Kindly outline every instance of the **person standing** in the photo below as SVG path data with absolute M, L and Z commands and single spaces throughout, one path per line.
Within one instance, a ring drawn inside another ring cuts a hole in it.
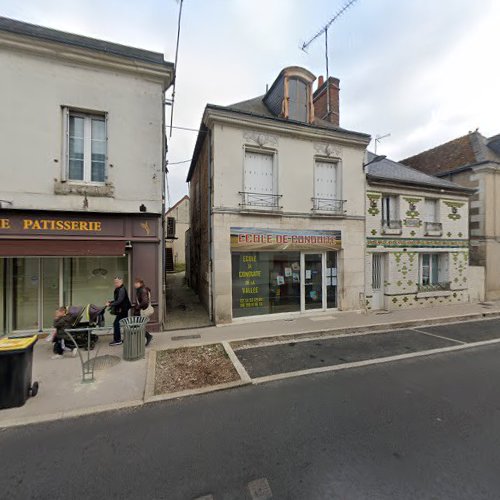
M 134 282 L 134 287 L 136 291 L 136 302 L 134 305 L 133 312 L 134 316 L 141 316 L 149 318 L 155 312 L 151 304 L 151 290 L 147 287 L 142 279 L 136 278 Z M 146 342 L 146 346 L 149 345 L 153 337 L 148 331 L 145 332 Z
M 110 308 L 112 314 L 115 314 L 115 318 L 113 325 L 114 338 L 110 345 L 111 346 L 121 345 L 123 342 L 121 336 L 120 321 L 128 316 L 128 313 L 131 307 L 130 299 L 121 277 L 116 277 L 114 280 L 114 297 L 113 301 L 107 301 L 106 306 Z

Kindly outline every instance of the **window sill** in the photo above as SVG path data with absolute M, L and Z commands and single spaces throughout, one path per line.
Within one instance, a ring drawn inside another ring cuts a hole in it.
M 382 230 L 382 234 L 385 235 L 401 235 L 402 233 L 402 228 L 387 228 L 387 227 Z
M 245 215 L 265 215 L 276 216 L 281 217 L 283 213 L 281 209 L 275 209 L 255 208 L 251 208 L 245 207 L 247 208 L 241 208 L 239 211 L 240 214 Z
M 111 183 L 101 184 L 66 181 L 55 181 L 54 186 L 54 193 L 57 195 L 79 195 L 91 197 L 114 197 L 114 187 Z
M 435 290 L 437 291 L 419 292 L 416 294 L 417 298 L 422 298 L 441 297 L 447 297 L 452 295 L 452 291 L 448 290 Z
M 425 236 L 430 237 L 441 237 L 442 235 L 443 234 L 441 230 L 434 231 L 430 230 L 429 230 L 425 232 Z

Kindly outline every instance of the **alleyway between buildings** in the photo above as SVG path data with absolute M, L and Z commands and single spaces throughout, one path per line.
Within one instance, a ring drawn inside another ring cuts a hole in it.
M 191 328 L 197 328 L 210 326 L 210 320 L 207 312 L 200 302 L 199 298 L 192 289 L 187 286 L 184 271 L 177 273 L 170 273 L 166 275 L 167 292 L 166 317 L 166 330 L 179 330 Z

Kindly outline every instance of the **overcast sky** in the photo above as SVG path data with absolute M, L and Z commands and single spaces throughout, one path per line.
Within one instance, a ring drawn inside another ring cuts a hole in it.
M 378 152 L 399 160 L 478 128 L 486 136 L 499 133 L 500 100 L 498 94 L 500 79 L 497 50 L 500 45 L 500 1 L 490 0 L 360 0 L 330 28 L 330 73 L 340 78 L 341 92 L 340 125 L 346 128 L 375 135 L 392 134 L 379 144 Z M 225 105 L 264 94 L 266 84 L 271 84 L 281 69 L 289 65 L 304 65 L 316 75 L 324 74 L 324 37 L 315 41 L 306 54 L 299 49 L 299 44 L 314 35 L 346 0 L 184 0 L 174 124 L 183 127 L 198 128 L 206 102 Z M 76 33 L 161 52 L 172 62 L 174 58 L 178 2 L 170 0 L 0 0 L 0 15 Z M 169 162 L 178 162 L 191 158 L 196 132 L 175 130 L 169 144 Z M 186 173 L 189 163 L 170 166 L 169 185 L 172 204 L 187 192 Z

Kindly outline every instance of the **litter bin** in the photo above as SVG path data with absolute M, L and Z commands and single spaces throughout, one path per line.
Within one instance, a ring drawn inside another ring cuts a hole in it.
M 120 320 L 120 324 L 123 334 L 123 359 L 130 361 L 144 358 L 145 354 L 145 337 L 146 325 L 148 321 L 148 318 L 139 316 L 133 316 Z
M 8 338 L 0 339 L 0 409 L 18 407 L 24 405 L 29 396 L 36 396 L 38 389 L 38 382 L 32 383 L 32 370 L 33 348 L 38 336 L 34 336 L 21 338 Z

